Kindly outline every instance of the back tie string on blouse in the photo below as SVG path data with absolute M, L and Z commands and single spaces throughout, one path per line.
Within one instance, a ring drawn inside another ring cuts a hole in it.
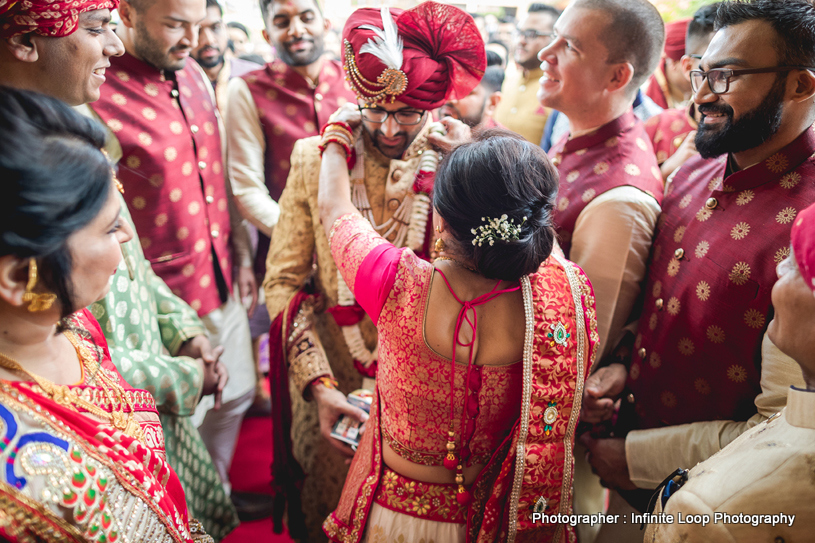
M 457 501 L 462 504 L 468 504 L 472 498 L 464 486 L 463 463 L 468 461 L 471 456 L 470 441 L 475 432 L 475 422 L 479 412 L 478 397 L 481 386 L 481 370 L 473 365 L 473 347 L 476 339 L 477 325 L 477 313 L 475 308 L 488 302 L 503 294 L 520 290 L 520 285 L 512 288 L 498 290 L 501 280 L 488 292 L 469 301 L 463 301 L 457 296 L 444 273 L 436 268 L 454 299 L 462 306 L 458 314 L 454 332 L 450 378 L 450 415 L 448 431 L 447 454 L 443 464 L 447 469 L 456 470 Z M 457 346 L 470 347 L 465 384 L 465 403 L 461 419 L 462 436 L 458 455 L 456 455 L 455 433 L 453 429 L 455 386 L 455 366 Z M 464 321 L 472 328 L 472 339 L 468 342 L 461 342 L 460 331 Z

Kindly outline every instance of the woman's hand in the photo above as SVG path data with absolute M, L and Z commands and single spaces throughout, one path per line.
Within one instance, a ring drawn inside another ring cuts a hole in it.
M 358 106 L 354 103 L 348 102 L 342 106 L 329 117 L 329 122 L 343 122 L 349 125 L 352 130 L 357 128 L 361 123 L 361 114 Z

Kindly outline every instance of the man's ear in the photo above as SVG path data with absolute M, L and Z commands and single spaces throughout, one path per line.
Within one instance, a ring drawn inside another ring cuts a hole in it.
M 22 259 L 13 255 L 0 256 L 0 299 L 13 306 L 20 306 L 24 305 L 23 297 L 28 280 L 28 267 L 29 259 Z
M 486 108 L 485 109 L 485 115 L 494 116 L 495 111 L 502 99 L 502 95 L 501 91 L 497 91 L 492 93 L 488 99 Z
M 118 9 L 118 13 L 123 25 L 128 28 L 135 28 L 135 23 L 133 19 L 135 12 L 133 8 L 127 0 L 121 0 Z
M 810 70 L 801 70 L 795 80 L 793 91 L 792 100 L 796 102 L 802 102 L 815 96 L 815 74 Z
M 28 62 L 32 63 L 37 61 L 39 57 L 36 40 L 32 38 L 34 33 L 27 33 L 22 35 L 16 36 L 3 40 L 6 47 L 16 59 L 22 62 Z
M 693 59 L 687 55 L 683 55 L 680 61 L 681 63 L 681 67 L 683 75 L 686 80 L 690 81 L 690 71 L 693 70 Z
M 611 77 L 607 84 L 606 89 L 611 92 L 623 89 L 630 83 L 633 77 L 634 71 L 633 65 L 628 62 L 622 62 L 614 65 L 611 73 Z

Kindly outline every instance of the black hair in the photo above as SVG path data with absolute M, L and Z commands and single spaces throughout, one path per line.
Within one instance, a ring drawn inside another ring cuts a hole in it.
M 708 41 L 710 36 L 714 31 L 714 25 L 717 11 L 720 3 L 717 2 L 700 7 L 694 14 L 688 25 L 686 33 L 686 52 L 697 48 L 700 42 Z
M 486 67 L 497 66 L 503 66 L 503 60 L 499 54 L 494 51 L 490 50 L 486 50 Z
M 757 0 L 750 2 L 737 1 L 723 2 L 718 7 L 715 25 L 716 30 L 754 20 L 763 20 L 771 24 L 777 35 L 775 46 L 779 59 L 779 65 L 796 66 L 815 66 L 815 5 L 804 0 Z
M 561 11 L 554 7 L 550 5 L 542 3 L 533 3 L 529 5 L 527 12 L 530 13 L 547 13 L 551 15 L 556 19 L 561 15 Z
M 474 140 L 455 148 L 440 164 L 435 179 L 433 203 L 435 209 L 448 224 L 452 235 L 459 243 L 462 256 L 473 262 L 479 273 L 488 278 L 516 281 L 524 275 L 535 272 L 552 251 L 554 239 L 551 214 L 558 187 L 558 173 L 542 149 L 506 129 L 490 129 L 477 134 Z M 474 245 L 473 230 L 486 224 L 482 219 L 498 219 L 504 215 L 521 225 L 520 239 L 507 241 L 497 239 L 492 246 L 485 242 L 482 246 Z
M 220 16 L 223 17 L 224 13 L 223 8 L 218 0 L 206 0 L 206 8 L 217 7 L 220 13 Z
M 489 61 L 480 84 L 491 94 L 500 91 L 502 87 L 505 75 L 504 69 L 499 65 L 489 65 Z M 497 54 L 487 51 L 490 53 Z
M 109 197 L 111 188 L 111 165 L 101 150 L 107 133 L 101 124 L 76 112 L 62 101 L 37 93 L 0 86 L 0 182 L 3 186 L 0 211 L 0 255 L 14 255 L 20 258 L 36 258 L 41 285 L 58 296 L 63 318 L 76 310 L 71 283 L 72 261 L 67 243 L 70 236 L 90 223 L 99 213 Z
M 665 39 L 665 27 L 657 8 L 647 0 L 577 0 L 572 7 L 604 11 L 608 22 L 599 38 L 608 50 L 607 63 L 612 64 L 628 62 L 633 66 L 634 73 L 627 89 L 633 96 L 636 91 L 655 70 L 661 58 Z
M 268 18 L 269 10 L 269 5 L 276 0 L 259 0 L 259 4 L 263 20 L 265 24 Z M 314 3 L 320 15 L 323 16 L 322 7 L 319 0 L 313 0 L 313 4 Z
M 248 38 L 250 38 L 250 33 L 247 27 L 244 25 L 238 22 L 233 21 L 227 23 L 227 27 L 237 29 L 243 32 L 247 37 Z

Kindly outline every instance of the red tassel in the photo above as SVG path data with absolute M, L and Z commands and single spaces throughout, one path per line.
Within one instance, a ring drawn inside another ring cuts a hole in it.
M 463 485 L 459 485 L 457 492 L 456 499 L 459 504 L 465 506 L 470 504 L 471 500 L 471 496 L 469 492 L 465 488 Z
M 443 463 L 444 467 L 450 470 L 455 470 L 458 464 L 457 458 L 451 450 L 446 456 Z

